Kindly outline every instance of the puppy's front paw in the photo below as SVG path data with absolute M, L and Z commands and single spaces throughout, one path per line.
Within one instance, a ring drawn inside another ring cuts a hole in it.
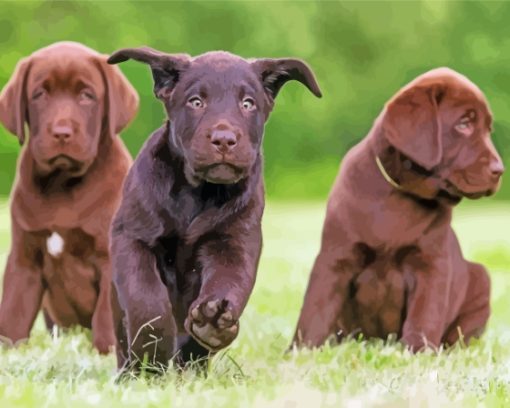
M 104 355 L 108 354 L 114 350 L 115 341 L 113 337 L 106 335 L 94 335 L 93 338 L 93 344 L 100 354 Z
M 0 346 L 3 346 L 7 348 L 11 348 L 15 346 L 15 343 L 8 337 L 1 335 L 0 336 Z
M 213 352 L 215 352 L 229 345 L 237 336 L 239 329 L 239 324 L 238 320 L 234 318 L 231 303 L 225 299 L 215 299 L 200 303 L 192 307 L 185 323 L 186 330 L 203 346 Z
M 423 351 L 429 348 L 437 351 L 438 346 L 429 340 L 427 338 L 423 333 L 415 332 L 411 332 L 409 333 L 405 333 L 401 340 L 404 345 L 412 352 L 414 353 Z

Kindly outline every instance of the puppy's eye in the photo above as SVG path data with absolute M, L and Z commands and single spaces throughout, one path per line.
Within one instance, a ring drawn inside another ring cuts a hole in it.
M 34 100 L 38 100 L 44 98 L 42 97 L 46 96 L 47 92 L 44 88 L 38 88 L 40 89 L 36 89 L 32 95 L 32 99 Z
M 474 131 L 474 125 L 473 123 L 469 117 L 465 117 L 460 120 L 460 122 L 455 125 L 455 130 L 462 135 L 467 137 L 472 135 Z
M 199 109 L 204 108 L 205 105 L 201 98 L 197 96 L 194 96 L 190 98 L 187 103 L 188 105 L 189 106 L 194 109 Z
M 251 111 L 255 109 L 256 107 L 254 99 L 250 98 L 251 97 L 247 97 L 243 99 L 242 104 L 242 108 L 247 111 Z
M 96 96 L 95 95 L 92 91 L 88 89 L 83 89 L 85 90 L 80 91 L 79 96 L 79 100 L 80 104 L 89 104 L 95 101 L 96 100 Z

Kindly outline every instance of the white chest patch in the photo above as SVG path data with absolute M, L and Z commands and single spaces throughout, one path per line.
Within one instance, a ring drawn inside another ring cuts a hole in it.
M 48 253 L 54 257 L 57 257 L 62 254 L 64 247 L 64 241 L 62 237 L 57 233 L 53 232 L 49 238 L 47 238 L 47 249 Z

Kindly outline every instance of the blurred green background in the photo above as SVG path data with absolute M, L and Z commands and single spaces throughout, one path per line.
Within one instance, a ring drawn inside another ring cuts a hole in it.
M 190 2 L 108 1 L 65 2 L 47 1 L 0 1 L 0 87 L 6 83 L 19 59 L 39 48 L 60 40 L 75 40 L 107 54 L 120 47 L 147 45 L 169 52 L 184 52 L 194 55 L 220 48 L 247 57 L 274 57 L 293 56 L 305 59 L 314 69 L 324 94 L 320 101 L 297 82 L 289 83 L 278 96 L 276 107 L 267 125 L 264 144 L 266 183 L 269 197 L 275 199 L 325 199 L 344 153 L 367 133 L 383 105 L 399 88 L 419 74 L 434 67 L 446 65 L 468 76 L 486 93 L 495 115 L 494 137 L 496 145 L 506 161 L 510 158 L 509 132 L 510 128 L 510 37 L 508 33 L 510 2 L 267 2 Z M 136 119 L 122 136 L 134 156 L 151 131 L 160 125 L 164 117 L 162 107 L 152 94 L 152 80 L 148 67 L 135 62 L 128 62 L 121 67 L 141 95 L 141 109 Z M 2 128 L 0 132 L 0 195 L 8 194 L 14 177 L 16 160 L 19 150 L 17 140 Z M 510 199 L 510 185 L 505 182 L 496 199 Z

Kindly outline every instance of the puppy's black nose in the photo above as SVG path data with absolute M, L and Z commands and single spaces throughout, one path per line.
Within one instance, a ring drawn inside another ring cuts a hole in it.
M 232 130 L 228 129 L 216 129 L 212 131 L 210 140 L 217 150 L 222 153 L 226 153 L 232 150 L 237 144 L 237 136 Z
M 64 142 L 68 141 L 71 137 L 72 133 L 72 128 L 69 126 L 53 126 L 52 130 L 53 136 L 57 141 Z

